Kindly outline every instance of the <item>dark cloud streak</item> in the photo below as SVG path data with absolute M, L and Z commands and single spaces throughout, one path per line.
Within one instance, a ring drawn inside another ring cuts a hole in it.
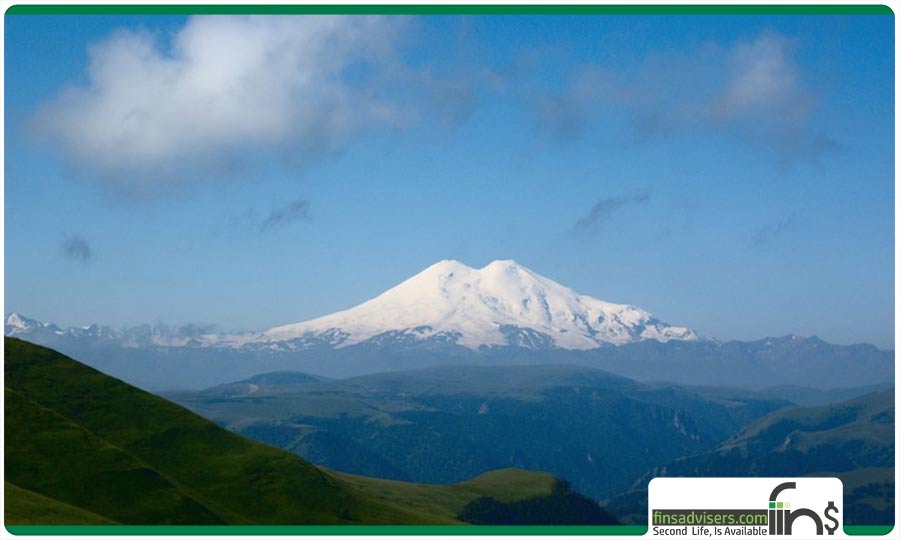
M 779 236 L 795 227 L 799 221 L 800 217 L 795 211 L 783 219 L 771 225 L 758 229 L 754 234 L 752 240 L 754 245 L 758 247 L 763 247 L 769 244 Z
M 265 233 L 279 227 L 300 221 L 305 221 L 310 219 L 309 211 L 310 203 L 306 200 L 301 198 L 290 202 L 283 206 L 273 209 L 265 219 L 261 223 L 259 227 L 259 233 Z
M 65 239 L 61 244 L 61 250 L 64 257 L 71 260 L 83 262 L 87 262 L 93 259 L 94 254 L 88 242 L 82 236 L 74 235 Z
M 628 206 L 646 204 L 650 199 L 650 194 L 646 192 L 641 192 L 630 196 L 610 197 L 602 199 L 596 203 L 586 215 L 576 221 L 574 229 L 580 232 L 590 231 L 595 229 L 610 219 L 613 214 L 622 208 Z

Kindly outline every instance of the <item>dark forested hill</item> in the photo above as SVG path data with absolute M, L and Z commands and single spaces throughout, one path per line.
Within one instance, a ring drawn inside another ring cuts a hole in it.
M 642 490 L 651 478 L 658 476 L 748 476 L 771 477 L 800 476 L 838 476 L 844 483 L 845 523 L 870 525 L 893 523 L 894 487 L 895 420 L 893 389 L 872 393 L 844 402 L 820 406 L 792 407 L 776 411 L 758 420 L 713 449 L 654 468 L 645 474 L 634 487 Z M 611 509 L 623 518 L 646 520 L 646 495 L 634 491 L 611 500 Z
M 291 451 L 312 461 L 338 470 L 405 481 L 443 483 L 457 482 L 489 470 L 507 467 L 544 470 L 571 482 L 575 489 L 598 499 L 629 487 L 635 478 L 650 467 L 715 447 L 752 420 L 791 403 L 746 392 L 695 389 L 640 383 L 599 370 L 575 366 L 550 365 L 546 366 L 458 366 L 371 375 L 339 380 L 319 380 L 283 373 L 256 377 L 203 391 L 170 393 L 166 396 L 238 433 Z

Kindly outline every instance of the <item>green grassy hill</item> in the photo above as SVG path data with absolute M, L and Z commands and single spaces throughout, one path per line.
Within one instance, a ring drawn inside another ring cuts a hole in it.
M 402 500 L 405 504 L 433 515 L 456 516 L 471 502 L 482 497 L 489 497 L 502 502 L 510 502 L 541 497 L 551 493 L 558 480 L 550 474 L 526 472 L 515 468 L 490 472 L 468 481 L 456 484 L 446 485 L 420 484 L 381 479 L 376 479 L 343 473 L 331 472 L 337 477 L 362 492 L 374 498 L 385 502 Z
M 37 523 L 49 525 L 112 525 L 116 522 L 74 506 L 40 495 L 31 491 L 20 488 L 9 482 L 5 482 L 4 489 L 4 499 L 7 505 L 5 520 L 7 524 L 22 524 Z
M 497 525 L 518 524 L 610 524 L 615 523 L 607 513 L 592 501 L 572 491 L 567 482 L 561 482 L 550 474 L 527 472 L 517 469 L 504 469 L 487 473 L 468 481 L 449 485 L 417 484 L 390 480 L 376 479 L 343 473 L 333 473 L 362 492 L 381 501 L 403 501 L 404 505 L 421 510 L 433 515 L 451 515 L 472 523 Z M 527 511 L 514 513 L 515 519 L 510 520 L 506 514 L 520 508 Z M 493 512 L 481 511 L 487 505 Z
M 559 495 L 574 501 L 583 499 L 571 491 L 561 490 L 561 483 L 549 475 L 524 471 L 503 471 L 454 486 L 427 486 L 355 477 L 323 470 L 290 453 L 233 434 L 175 404 L 114 379 L 52 350 L 15 339 L 5 338 L 6 521 L 7 525 L 48 524 L 303 524 L 459 524 L 462 511 L 471 502 L 485 498 L 509 502 L 526 500 L 539 501 Z M 596 524 L 614 522 L 596 504 L 584 519 Z M 543 505 L 548 512 L 559 502 Z

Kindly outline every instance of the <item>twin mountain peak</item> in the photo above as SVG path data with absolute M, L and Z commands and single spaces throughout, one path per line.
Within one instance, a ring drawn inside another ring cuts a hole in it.
M 280 326 L 260 332 L 221 334 L 191 326 L 189 332 L 155 327 L 145 328 L 146 338 L 157 346 L 246 347 L 279 347 L 292 343 L 301 348 L 312 343 L 342 347 L 390 337 L 407 341 L 429 341 L 459 345 L 470 349 L 510 345 L 531 348 L 557 348 L 583 350 L 650 340 L 665 342 L 673 340 L 696 341 L 703 339 L 691 329 L 666 324 L 646 311 L 631 305 L 611 303 L 578 293 L 511 260 L 497 260 L 481 268 L 473 268 L 455 260 L 442 260 L 376 297 L 349 309 L 303 322 Z M 63 330 L 51 324 L 37 323 L 12 313 L 6 320 L 6 335 L 20 335 L 37 329 L 58 334 L 104 332 L 111 337 L 128 335 L 128 331 L 95 326 Z

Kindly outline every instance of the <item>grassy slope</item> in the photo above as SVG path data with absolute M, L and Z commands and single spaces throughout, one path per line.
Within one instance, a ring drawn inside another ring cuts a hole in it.
M 113 520 L 128 523 L 139 522 L 219 524 L 224 522 L 187 493 L 176 486 L 138 458 L 63 416 L 26 398 L 21 392 L 5 387 L 6 479 L 35 492 L 49 495 L 56 500 L 104 515 Z
M 124 523 L 226 523 L 233 524 L 274 523 L 282 524 L 378 522 L 385 521 L 419 522 L 426 517 L 374 504 L 308 463 L 288 453 L 244 439 L 176 405 L 125 384 L 45 348 L 7 338 L 5 367 L 7 390 L 7 478 L 15 484 Z
M 116 522 L 76 507 L 55 500 L 21 488 L 9 482 L 4 482 L 4 498 L 7 503 L 6 523 L 30 523 L 35 522 L 50 525 L 81 525 L 116 524 Z
M 558 481 L 550 474 L 528 472 L 516 469 L 505 469 L 487 473 L 469 481 L 450 485 L 421 484 L 370 478 L 343 473 L 332 473 L 364 493 L 379 500 L 400 502 L 405 506 L 413 507 L 434 515 L 456 516 L 467 504 L 480 497 L 490 497 L 502 502 L 511 502 L 548 495 Z
M 427 486 L 370 479 L 324 471 L 290 453 L 240 437 L 172 403 L 107 376 L 51 350 L 7 337 L 5 341 L 6 409 L 6 479 L 14 485 L 6 489 L 28 492 L 26 497 L 7 497 L 6 524 L 90 523 L 161 524 L 169 523 L 286 524 L 428 524 L 455 523 L 459 508 L 480 496 L 490 496 L 501 500 L 549 495 L 557 481 L 550 475 L 520 471 L 502 471 L 454 486 Z

